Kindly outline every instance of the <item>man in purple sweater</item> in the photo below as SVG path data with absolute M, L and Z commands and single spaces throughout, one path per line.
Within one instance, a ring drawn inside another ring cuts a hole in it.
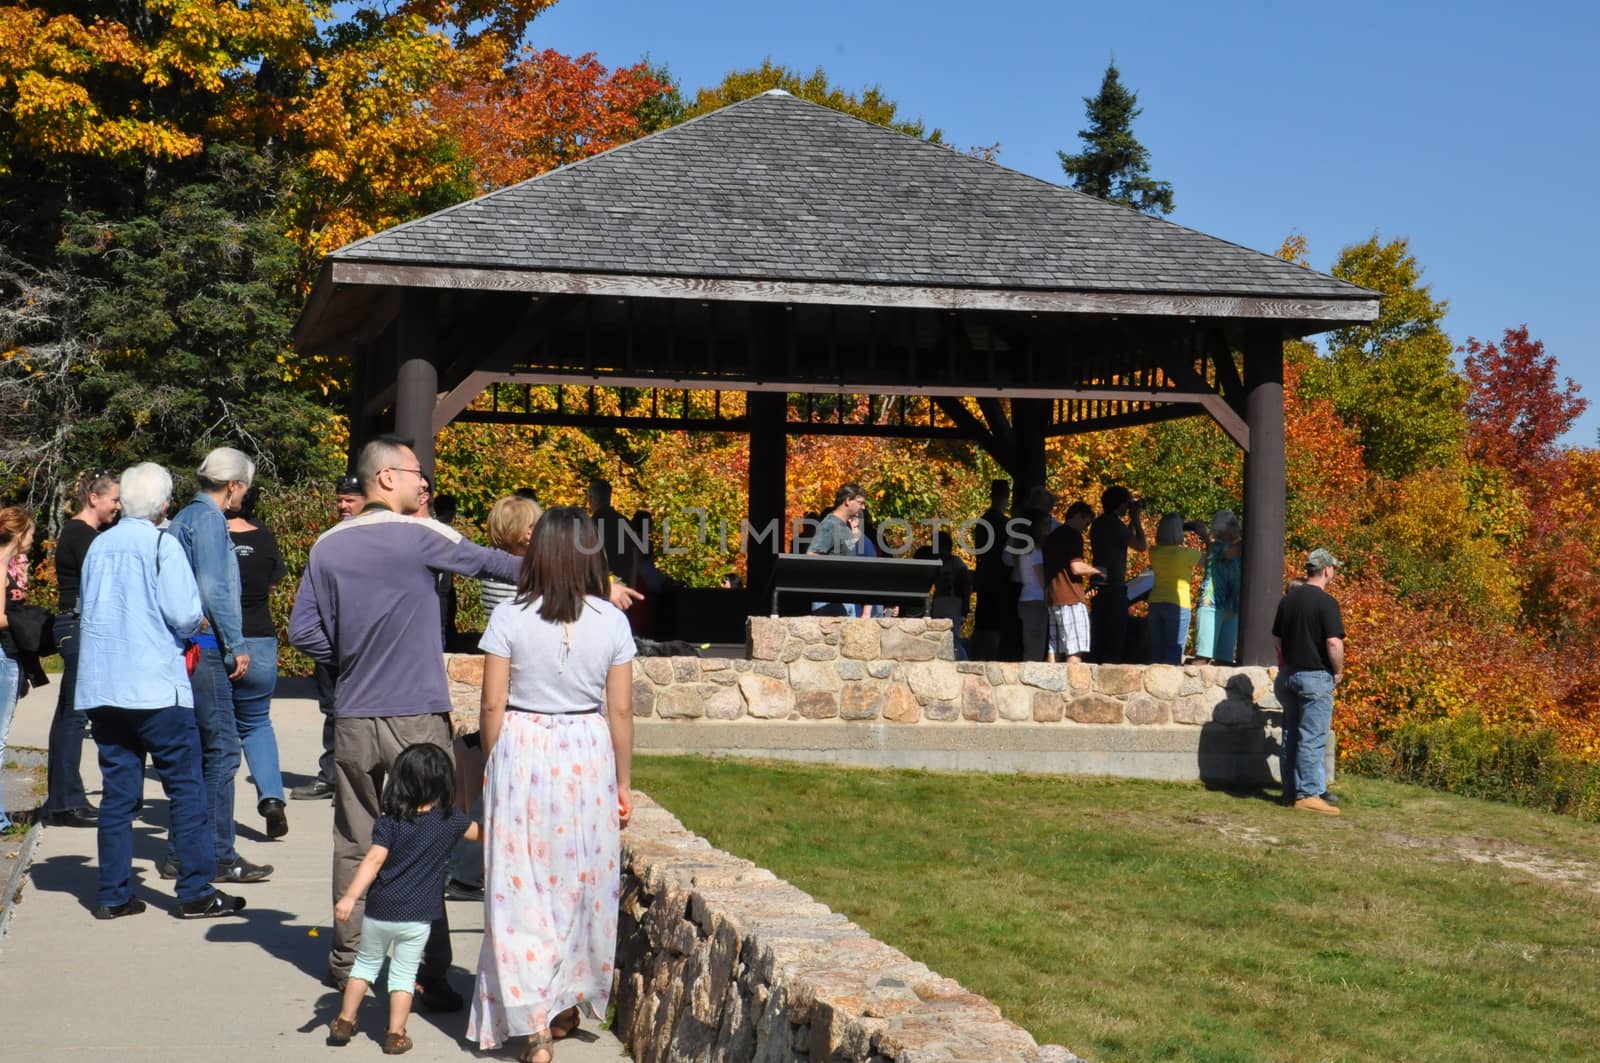
M 369 846 L 385 777 L 400 752 L 410 744 L 431 743 L 451 754 L 450 702 L 441 653 L 436 571 L 516 582 L 522 560 L 510 554 L 477 546 L 446 525 L 416 516 L 423 477 L 418 459 L 410 447 L 393 440 L 375 440 L 362 448 L 357 471 L 367 503 L 361 513 L 324 532 L 312 549 L 289 623 L 289 642 L 316 661 L 333 664 L 338 674 L 334 712 L 335 805 L 332 898 L 343 896 Z M 456 1010 L 463 1000 L 445 981 L 452 957 L 447 918 L 433 925 L 417 975 L 416 998 L 436 1010 Z M 334 923 L 328 984 L 343 988 L 359 947 L 360 903 L 352 919 Z

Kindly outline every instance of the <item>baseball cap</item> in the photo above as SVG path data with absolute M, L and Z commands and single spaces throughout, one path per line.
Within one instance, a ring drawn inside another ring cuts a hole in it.
M 1337 559 L 1326 549 L 1319 548 L 1314 550 L 1309 554 L 1306 567 L 1311 572 L 1319 572 L 1325 569 L 1339 566 L 1341 562 Z
M 353 475 L 339 476 L 335 483 L 334 491 L 335 495 L 362 494 L 359 479 Z

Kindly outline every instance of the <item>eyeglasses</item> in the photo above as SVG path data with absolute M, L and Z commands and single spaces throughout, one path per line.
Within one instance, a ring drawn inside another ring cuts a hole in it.
M 409 473 L 417 476 L 422 479 L 424 471 L 420 468 L 390 467 L 385 467 L 391 471 L 397 471 Z

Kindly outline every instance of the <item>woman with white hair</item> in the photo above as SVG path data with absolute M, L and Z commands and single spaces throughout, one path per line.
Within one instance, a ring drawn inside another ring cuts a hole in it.
M 208 453 L 195 471 L 199 489 L 194 499 L 173 518 L 169 532 L 182 547 L 197 582 L 208 629 L 195 638 L 200 647 L 199 660 L 191 676 L 195 717 L 202 743 L 204 784 L 214 833 L 214 859 L 211 863 L 216 882 L 247 883 L 265 880 L 274 868 L 245 861 L 235 848 L 235 779 L 241 763 L 242 742 L 234 705 L 233 681 L 245 677 L 251 663 L 243 630 L 240 572 L 227 526 L 226 512 L 237 508 L 252 485 L 256 466 L 245 454 L 223 446 Z M 183 867 L 175 844 L 171 844 L 159 871 L 163 878 L 176 878 Z
M 200 740 L 184 658 L 184 640 L 200 631 L 203 615 L 197 584 L 179 544 L 153 524 L 165 511 L 173 487 L 170 475 L 159 465 L 144 462 L 125 471 L 121 478 L 123 520 L 94 539 L 83 562 L 79 593 L 79 661 L 73 704 L 87 714 L 99 754 L 103 788 L 98 823 L 98 874 L 96 918 L 108 920 L 144 912 L 145 903 L 132 895 L 133 818 L 143 795 L 145 758 L 151 759 L 170 803 L 172 834 L 182 869 L 176 888 L 179 917 L 208 918 L 237 913 L 245 902 L 213 888 L 213 846 L 202 776 Z
M 1229 664 L 1234 663 L 1237 641 L 1241 578 L 1242 528 L 1239 519 L 1231 510 L 1221 509 L 1214 515 L 1211 526 L 1211 541 L 1206 552 L 1206 565 L 1196 617 L 1195 658 Z
M 1151 655 L 1153 663 L 1181 665 L 1188 637 L 1192 604 L 1191 582 L 1194 568 L 1203 558 L 1201 551 L 1185 546 L 1184 535 L 1186 529 L 1193 529 L 1205 540 L 1205 526 L 1198 524 L 1186 525 L 1180 514 L 1168 513 L 1160 521 L 1157 532 L 1157 545 L 1149 551 L 1154 580 L 1149 597 L 1149 616 Z

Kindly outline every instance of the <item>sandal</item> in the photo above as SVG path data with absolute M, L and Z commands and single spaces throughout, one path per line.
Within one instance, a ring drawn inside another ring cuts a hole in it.
M 413 1040 L 403 1032 L 390 1032 L 385 1035 L 382 1051 L 387 1055 L 399 1055 L 409 1051 L 413 1046 Z
M 549 1030 L 545 1030 L 529 1035 L 528 1045 L 520 1059 L 520 1063 L 554 1063 L 554 1048 L 553 1039 Z M 539 1060 L 534 1057 L 542 1051 L 545 1059 Z
M 550 1029 L 551 1038 L 557 1040 L 571 1036 L 580 1026 L 580 1014 L 577 1006 L 573 1006 L 556 1015 L 551 1022 Z
M 351 1040 L 356 1028 L 356 1022 L 337 1017 L 330 1022 L 328 1041 L 329 1045 L 338 1046 L 347 1045 Z

